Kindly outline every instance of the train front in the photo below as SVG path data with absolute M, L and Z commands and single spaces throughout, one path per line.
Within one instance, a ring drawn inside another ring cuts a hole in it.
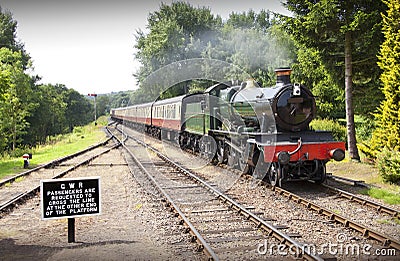
M 334 139 L 331 132 L 310 130 L 309 123 L 316 117 L 316 107 L 315 98 L 309 89 L 302 85 L 290 81 L 291 69 L 276 69 L 277 81 L 276 86 L 269 88 L 261 88 L 263 99 L 270 101 L 267 103 L 254 103 L 253 108 L 256 112 L 260 127 L 260 133 L 255 136 L 255 142 L 262 156 L 264 166 L 268 166 L 265 172 L 272 185 L 280 186 L 283 181 L 300 180 L 312 180 L 318 183 L 325 181 L 326 177 L 326 163 L 332 159 L 339 161 L 344 159 L 345 153 L 345 143 L 336 141 Z M 274 139 L 270 139 L 271 135 L 273 129 Z
M 263 151 L 264 161 L 271 163 L 267 174 L 272 185 L 281 185 L 282 181 L 291 180 L 312 180 L 318 183 L 324 182 L 326 178 L 326 163 L 332 159 L 339 161 L 343 160 L 345 156 L 345 143 L 334 140 L 331 132 L 310 130 L 309 124 L 316 114 L 316 108 L 315 99 L 311 92 L 305 87 L 299 84 L 292 84 L 290 81 L 290 69 L 281 69 L 276 71 L 278 80 L 277 83 L 279 90 L 272 100 L 271 105 L 274 114 L 278 132 L 276 136 L 276 142 L 272 145 L 261 144 Z

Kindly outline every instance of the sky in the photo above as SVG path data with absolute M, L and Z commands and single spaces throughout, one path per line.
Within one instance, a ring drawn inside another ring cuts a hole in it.
M 67 87 L 75 89 L 82 94 L 95 93 L 100 94 L 137 89 L 137 82 L 132 74 L 136 72 L 140 65 L 134 58 L 135 33 L 139 29 L 146 31 L 147 17 L 149 13 L 159 10 L 161 2 L 171 4 L 171 0 L 158 1 L 154 0 L 138 1 L 134 0 L 1 0 L 0 5 L 2 9 L 10 11 L 18 24 L 17 37 L 25 45 L 25 49 L 32 58 L 34 70 L 31 74 L 37 75 L 42 78 L 39 83 L 63 84 Z M 251 9 L 257 12 L 263 9 L 289 15 L 288 11 L 281 5 L 281 0 L 232 0 L 228 1 L 220 0 L 188 0 L 190 4 L 196 7 L 201 6 L 209 7 L 212 13 L 221 16 L 225 21 L 231 12 L 242 12 Z

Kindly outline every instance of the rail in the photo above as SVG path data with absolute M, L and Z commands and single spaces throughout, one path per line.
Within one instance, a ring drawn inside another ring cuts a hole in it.
M 229 207 L 235 209 L 240 214 L 244 215 L 247 219 L 252 221 L 256 224 L 258 228 L 262 228 L 264 230 L 270 235 L 277 239 L 289 247 L 295 247 L 305 260 L 325 260 L 321 257 L 313 254 L 299 242 L 280 231 L 275 227 L 253 213 L 244 207 L 203 180 L 198 177 L 190 171 L 175 162 L 164 155 L 156 149 L 142 141 L 130 136 L 131 139 L 154 152 L 157 156 L 169 164 L 182 173 L 188 176 L 200 184 L 216 196 L 220 200 L 229 205 Z M 173 203 L 168 195 L 151 175 L 137 159 L 130 151 L 129 153 L 138 165 L 150 178 L 154 184 L 156 184 L 157 188 L 180 215 L 184 215 L 177 205 Z M 204 247 L 206 253 L 214 260 L 218 260 L 218 258 L 208 244 L 186 217 L 181 216 L 190 229 L 194 229 L 194 233 L 198 240 Z M 124 144 L 122 145 L 129 151 Z

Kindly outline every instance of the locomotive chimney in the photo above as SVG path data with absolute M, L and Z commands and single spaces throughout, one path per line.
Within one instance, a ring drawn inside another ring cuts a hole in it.
M 289 84 L 290 82 L 290 75 L 292 70 L 289 68 L 279 68 L 275 70 L 276 76 L 276 84 L 278 85 L 282 85 Z

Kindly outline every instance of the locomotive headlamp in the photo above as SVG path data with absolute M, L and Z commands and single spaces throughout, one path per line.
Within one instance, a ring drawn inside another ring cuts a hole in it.
M 345 157 L 345 152 L 341 149 L 334 149 L 330 151 L 329 152 L 330 157 L 337 161 L 342 161 Z
M 285 151 L 282 151 L 278 153 L 277 156 L 279 163 L 283 165 L 287 165 L 288 164 L 290 160 L 290 156 L 289 152 Z
M 299 83 L 295 83 L 293 86 L 293 95 L 296 96 L 300 96 L 301 94 L 301 88 Z

